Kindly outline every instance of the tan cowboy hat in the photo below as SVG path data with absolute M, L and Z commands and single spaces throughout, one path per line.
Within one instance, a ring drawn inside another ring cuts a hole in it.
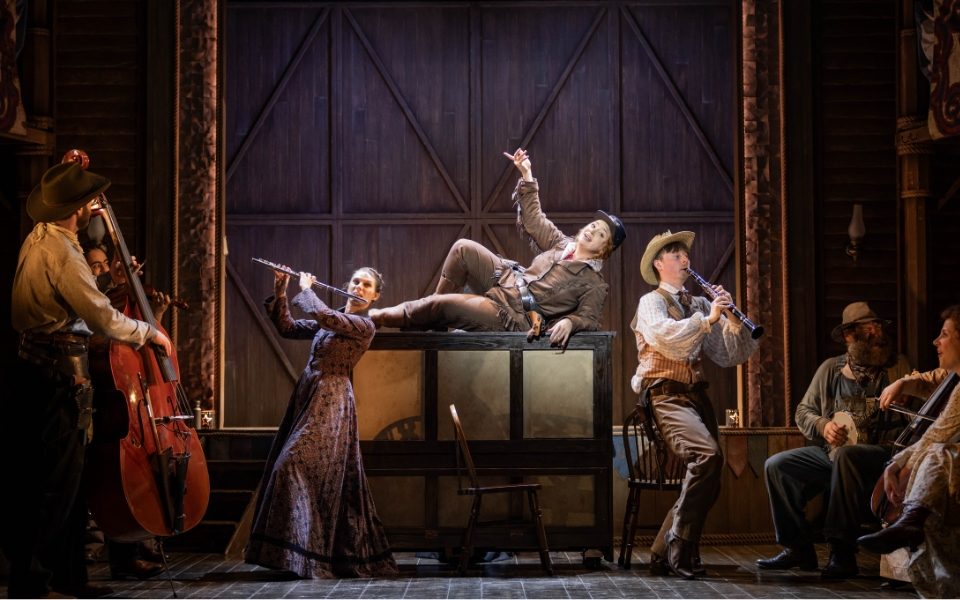
M 867 302 L 854 302 L 845 307 L 842 314 L 842 323 L 832 330 L 831 337 L 838 342 L 843 342 L 843 333 L 844 329 L 854 326 L 859 323 L 875 322 L 879 322 L 885 326 L 890 325 L 891 321 L 879 318 L 875 312 L 870 308 Z
M 668 230 L 663 233 L 654 236 L 648 244 L 640 262 L 641 275 L 646 282 L 651 285 L 658 285 L 658 280 L 653 262 L 657 256 L 661 249 L 674 242 L 681 242 L 689 249 L 691 247 L 695 237 L 695 233 L 688 231 L 682 231 L 675 233 Z
M 107 189 L 111 183 L 109 179 L 83 169 L 78 162 L 56 164 L 45 172 L 40 182 L 29 195 L 26 206 L 27 213 L 35 222 L 53 222 L 68 218 L 71 214 Z

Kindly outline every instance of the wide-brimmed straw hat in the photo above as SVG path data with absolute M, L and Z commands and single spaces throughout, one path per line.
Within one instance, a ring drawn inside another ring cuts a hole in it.
M 64 219 L 106 190 L 110 185 L 110 180 L 104 177 L 83 169 L 79 163 L 72 162 L 58 164 L 47 170 L 42 177 L 41 181 L 33 190 L 29 196 L 26 205 L 27 214 L 36 222 L 54 222 Z
M 612 249 L 615 250 L 622 244 L 626 236 L 626 230 L 621 220 L 617 217 L 602 210 L 597 210 L 595 216 L 595 220 L 602 220 L 606 222 L 611 231 L 612 241 Z
M 675 233 L 668 230 L 653 237 L 648 244 L 640 262 L 641 275 L 646 282 L 651 285 L 658 285 L 658 280 L 653 262 L 657 256 L 661 249 L 675 242 L 681 242 L 689 249 L 691 247 L 695 237 L 695 233 L 690 231 L 682 231 Z
M 833 329 L 831 335 L 834 340 L 838 342 L 843 342 L 843 331 L 860 323 L 878 322 L 886 326 L 891 324 L 891 320 L 882 319 L 870 308 L 867 302 L 854 302 L 845 307 L 842 314 L 842 323 Z

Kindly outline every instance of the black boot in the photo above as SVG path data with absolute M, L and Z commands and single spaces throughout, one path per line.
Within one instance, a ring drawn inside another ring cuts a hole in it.
M 692 562 L 692 553 L 693 549 L 690 543 L 670 533 L 666 535 L 667 550 L 666 563 L 671 572 L 678 576 L 688 580 L 695 578 Z
M 925 538 L 924 529 L 924 524 L 930 512 L 926 507 L 914 503 L 904 504 L 901 516 L 891 525 L 877 532 L 858 538 L 858 544 L 866 550 L 879 554 L 886 554 L 903 547 L 909 547 L 911 552 L 915 551 L 919 545 L 923 543 Z
M 813 545 L 808 543 L 787 547 L 777 555 L 773 557 L 756 560 L 757 568 L 764 570 L 785 569 L 798 568 L 805 571 L 812 571 L 818 569 L 818 559 Z
M 838 580 L 852 578 L 858 575 L 859 571 L 856 559 L 856 551 L 854 545 L 838 540 L 831 540 L 831 550 L 828 563 L 821 572 L 821 579 Z

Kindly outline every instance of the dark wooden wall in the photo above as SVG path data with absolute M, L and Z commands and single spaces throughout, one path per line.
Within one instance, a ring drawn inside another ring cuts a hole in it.
M 144 22 L 144 3 L 136 0 L 109 0 L 97 1 L 59 0 L 55 16 L 55 59 L 54 63 L 56 138 L 56 163 L 68 149 L 79 148 L 87 151 L 91 159 L 90 169 L 109 178 L 113 182 L 106 194 L 113 205 L 126 240 L 133 253 L 152 261 L 162 257 L 145 257 L 141 248 L 144 239 L 146 192 L 144 184 L 146 78 Z
M 498 152 L 529 141 L 548 213 L 572 232 L 597 205 L 623 212 L 631 231 L 627 244 L 605 271 L 619 305 L 607 307 L 607 325 L 617 331 L 617 377 L 621 406 L 635 358 L 626 327 L 643 286 L 633 264 L 651 234 L 666 227 L 695 229 L 703 240 L 732 229 L 732 211 L 724 206 L 727 183 L 703 144 L 690 142 L 691 126 L 681 113 L 653 115 L 646 109 L 673 97 L 636 32 L 642 31 L 730 174 L 736 99 L 732 82 L 727 100 L 694 90 L 700 67 L 683 61 L 690 47 L 724 58 L 735 54 L 699 46 L 737 31 L 735 9 L 722 4 L 702 9 L 723 14 L 720 28 L 689 18 L 691 8 L 652 7 L 644 4 L 581 3 L 565 5 L 492 5 L 505 21 L 517 16 L 537 38 L 507 46 L 511 31 L 473 4 L 435 5 L 397 22 L 425 34 L 408 43 L 393 42 L 383 6 L 352 9 L 353 20 L 381 61 L 376 65 L 349 17 L 335 6 L 315 33 L 319 55 L 303 55 L 304 67 L 290 71 L 288 86 L 315 86 L 307 99 L 277 98 L 241 162 L 233 160 L 256 122 L 255 109 L 264 106 L 324 5 L 278 8 L 244 32 L 227 22 L 227 69 L 243 69 L 245 76 L 228 80 L 228 153 L 232 172 L 228 189 L 231 282 L 246 281 L 249 303 L 228 283 L 228 346 L 234 351 L 259 346 L 248 356 L 231 355 L 226 369 L 299 371 L 306 351 L 302 345 L 281 346 L 287 358 L 261 349 L 273 343 L 262 334 L 243 341 L 229 335 L 259 327 L 251 310 L 270 286 L 266 273 L 243 270 L 249 254 L 269 254 L 310 265 L 337 283 L 360 262 L 377 262 L 388 274 L 387 302 L 417 296 L 430 288 L 444 250 L 458 236 L 472 237 L 523 260 L 531 256 L 513 232 L 505 195 L 514 182 Z M 838 0 L 804 5 L 809 27 L 786 41 L 788 84 L 802 82 L 787 96 L 788 128 L 809 119 L 809 128 L 791 136 L 803 156 L 789 156 L 788 186 L 803 176 L 803 158 L 809 159 L 809 194 L 791 196 L 812 222 L 808 228 L 795 215 L 790 222 L 792 278 L 791 319 L 801 317 L 802 327 L 793 326 L 792 395 L 798 400 L 819 360 L 841 351 L 828 337 L 846 301 L 863 297 L 886 316 L 897 318 L 905 301 L 900 272 L 895 150 L 895 7 L 892 0 Z M 49 6 L 55 31 L 52 73 L 21 73 L 24 90 L 43 90 L 46 76 L 56 102 L 54 161 L 70 146 L 86 147 L 97 169 L 115 180 L 109 194 L 121 217 L 128 242 L 158 268 L 166 256 L 145 238 L 166 235 L 170 224 L 158 208 L 146 155 L 159 138 L 150 132 L 150 119 L 164 121 L 151 104 L 169 94 L 152 70 L 147 44 L 171 28 L 149 21 L 158 2 L 61 0 Z M 939 141 L 933 165 L 933 197 L 929 213 L 930 315 L 960 299 L 957 271 L 960 201 L 954 192 L 960 155 L 957 142 Z M 3 280 L 8 290 L 21 237 L 21 203 L 37 175 L 14 168 L 17 154 L 44 149 L 0 139 L 7 248 Z M 867 238 L 857 267 L 843 252 L 852 203 L 864 202 Z M 256 403 L 284 403 L 290 383 L 287 375 L 244 391 Z M 588 42 L 528 141 L 527 136 L 585 37 Z M 721 258 L 707 243 L 695 257 L 711 275 Z M 498 91 L 476 82 L 504 81 L 517 77 L 532 89 Z M 239 64 L 230 43 L 243 34 L 252 59 Z M 286 52 L 287 59 L 259 76 L 261 57 Z M 264 136 L 294 140 L 275 155 L 265 150 Z M 4 356 L 11 356 L 17 341 L 3 318 Z M 521 72 L 517 56 L 543 63 L 544 72 Z M 273 121 L 296 110 L 298 122 L 316 124 L 315 130 Z M 437 34 L 436 23 L 449 21 L 456 14 L 456 36 Z M 257 193 L 245 199 L 233 192 L 245 178 Z M 573 117 L 578 101 L 591 107 L 586 120 Z M 269 27 L 291 27 L 289 37 L 268 36 Z M 722 266 L 719 281 L 732 286 L 731 266 Z M 709 209 L 694 211 L 685 199 L 700 198 Z M 351 72 L 358 76 L 349 86 L 330 87 Z M 361 143 L 345 143 L 346 131 L 362 132 Z M 386 138 L 400 150 L 388 152 L 376 142 Z M 940 319 L 932 318 L 926 339 L 933 339 Z M 674 205 L 658 201 L 671 185 Z M 697 163 L 696 176 L 674 168 Z M 430 55 L 429 61 L 409 62 L 416 52 Z M 537 19 L 538 6 L 558 14 Z M 918 366 L 928 368 L 935 358 L 930 352 Z M 312 180 L 303 193 L 291 182 Z M 275 406 L 256 419 L 274 420 Z M 380 74 L 380 67 L 392 76 L 393 90 Z M 671 131 L 679 146 L 663 146 Z M 664 33 L 683 24 L 675 40 Z M 468 118 L 454 111 L 466 101 Z M 797 102 L 801 93 L 809 95 L 809 106 Z M 303 254 L 280 254 L 296 246 Z M 251 382 L 234 380 L 234 390 Z
M 897 159 L 894 144 L 896 107 L 895 4 L 892 0 L 876 2 L 847 0 L 814 3 L 814 110 L 817 186 L 810 206 L 816 212 L 817 298 L 818 313 L 816 346 L 819 361 L 843 351 L 830 337 L 831 329 L 841 322 L 841 312 L 850 301 L 865 300 L 882 317 L 896 320 L 898 313 L 898 232 Z M 862 203 L 867 234 L 856 264 L 845 252 L 849 239 L 847 231 L 854 203 Z M 810 377 L 797 373 L 793 376 L 808 381 Z
M 637 262 L 649 238 L 665 229 L 697 231 L 694 264 L 705 275 L 733 288 L 733 167 L 736 144 L 736 4 L 725 0 L 665 4 L 657 2 L 471 3 L 388 5 L 308 3 L 275 6 L 237 2 L 228 3 L 225 38 L 226 51 L 228 263 L 225 417 L 227 426 L 271 426 L 278 422 L 294 380 L 304 362 L 308 345 L 281 341 L 262 317 L 259 300 L 270 291 L 271 274 L 249 262 L 251 256 L 262 256 L 316 272 L 325 281 L 343 282 L 356 267 L 371 263 L 386 274 L 385 306 L 426 294 L 434 288 L 444 255 L 454 239 L 475 239 L 504 255 L 527 263 L 534 255 L 515 230 L 510 195 L 518 175 L 501 153 L 522 146 L 529 148 L 547 214 L 571 235 L 600 207 L 621 215 L 628 226 L 628 239 L 602 271 L 612 290 L 605 308 L 604 327 L 617 332 L 614 365 L 616 421 L 630 401 L 629 379 L 636 367 L 635 343 L 628 327 L 639 297 L 650 289 L 640 278 Z M 714 399 L 720 409 L 736 406 L 735 370 L 712 373 Z
M 901 350 L 905 350 L 904 314 L 908 303 L 917 301 L 917 295 L 908 295 L 904 278 L 904 244 L 912 242 L 903 235 L 901 204 L 898 198 L 897 157 L 895 143 L 897 105 L 897 3 L 893 1 L 839 0 L 811 3 L 813 116 L 814 196 L 810 201 L 816 227 L 809 248 L 816 253 L 816 266 L 812 282 L 816 290 L 816 337 L 809 346 L 817 349 L 816 363 L 843 350 L 828 337 L 833 327 L 840 322 L 843 307 L 854 300 L 866 300 L 881 316 L 894 320 Z M 927 204 L 927 234 L 928 288 L 918 295 L 929 318 L 928 331 L 920 333 L 921 345 L 913 366 L 925 370 L 938 366 L 930 343 L 940 329 L 939 312 L 949 304 L 960 302 L 960 283 L 955 276 L 960 259 L 960 198 L 956 193 L 960 161 L 960 144 L 955 140 L 936 141 L 930 169 L 932 198 Z M 853 203 L 863 203 L 867 234 L 857 264 L 845 254 Z M 807 381 L 811 374 L 794 371 L 793 376 L 798 383 Z M 923 77 L 917 93 L 922 97 L 930 92 Z M 802 338 L 810 335 L 794 332 Z

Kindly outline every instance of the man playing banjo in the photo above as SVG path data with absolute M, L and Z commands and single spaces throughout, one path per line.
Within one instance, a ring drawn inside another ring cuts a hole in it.
M 884 330 L 889 321 L 879 319 L 866 302 L 853 302 L 844 309 L 842 323 L 833 330 L 832 337 L 846 346 L 846 354 L 827 359 L 819 367 L 795 413 L 796 425 L 807 439 L 818 444 L 779 452 L 765 462 L 765 474 L 777 542 L 785 548 L 779 555 L 757 561 L 758 568 L 817 570 L 818 561 L 811 534 L 814 528 L 806 519 L 804 508 L 809 500 L 824 493 L 823 537 L 830 545 L 830 559 L 821 574 L 823 579 L 845 579 L 857 575 L 856 544 L 861 522 L 868 519 L 870 495 L 892 452 L 892 444 L 905 424 L 900 415 L 889 415 L 887 423 L 880 420 L 877 399 L 884 387 L 909 371 L 905 358 L 894 355 L 892 342 Z

